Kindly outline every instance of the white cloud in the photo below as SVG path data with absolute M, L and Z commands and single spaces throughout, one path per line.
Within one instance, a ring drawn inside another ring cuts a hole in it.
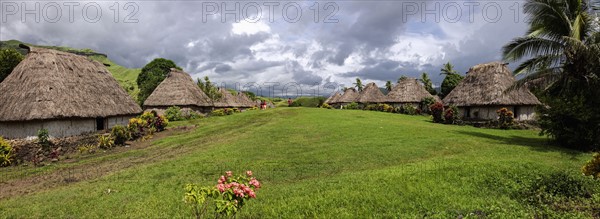
M 264 23 L 260 21 L 255 23 L 247 22 L 246 20 L 242 20 L 238 23 L 233 23 L 232 26 L 232 33 L 240 35 L 243 34 L 255 34 L 261 32 L 263 32 L 270 33 L 271 31 L 270 27 Z

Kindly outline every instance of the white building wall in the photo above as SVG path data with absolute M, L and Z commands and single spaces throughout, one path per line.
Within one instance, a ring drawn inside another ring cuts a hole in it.
M 498 116 L 496 111 L 502 108 L 506 108 L 514 113 L 515 113 L 515 120 L 522 121 L 536 120 L 535 113 L 535 106 L 472 106 L 474 107 L 469 107 L 470 115 L 469 119 L 480 120 L 496 120 Z M 462 117 L 466 117 L 465 111 L 467 107 L 459 107 L 459 115 Z
M 37 121 L 15 122 L 0 122 L 0 136 L 11 139 L 20 138 L 37 137 L 37 134 L 40 129 L 47 129 L 51 137 L 58 137 L 56 138 L 78 135 L 95 132 L 97 132 L 96 119 L 69 119 L 67 120 L 51 120 Z M 109 129 L 117 125 L 121 125 L 126 126 L 130 118 L 135 116 L 119 116 L 117 117 L 111 117 L 104 119 L 104 128 Z

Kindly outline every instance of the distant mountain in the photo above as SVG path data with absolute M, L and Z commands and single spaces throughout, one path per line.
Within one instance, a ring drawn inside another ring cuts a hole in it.
M 137 94 L 139 93 L 139 89 L 136 82 L 137 78 L 141 71 L 141 69 L 133 69 L 124 67 L 117 64 L 110 60 L 106 54 L 98 53 L 90 49 L 78 49 L 67 47 L 51 46 L 41 45 L 37 45 L 26 43 L 16 40 L 9 40 L 7 41 L 0 41 L 0 49 L 6 49 L 11 48 L 16 50 L 25 55 L 27 54 L 27 50 L 19 47 L 19 44 L 23 44 L 27 45 L 58 50 L 85 56 L 89 57 L 90 59 L 98 61 L 106 65 L 108 70 L 110 71 L 113 76 L 132 98 L 137 101 Z

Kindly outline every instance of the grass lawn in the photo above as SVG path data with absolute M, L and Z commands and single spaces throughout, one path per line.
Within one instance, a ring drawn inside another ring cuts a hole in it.
M 113 170 L 101 177 L 73 182 L 65 179 L 60 185 L 0 200 L 0 217 L 14 218 L 29 217 L 72 218 L 89 217 L 166 218 L 191 216 L 190 208 L 183 203 L 183 186 L 190 182 L 213 186 L 224 171 L 233 170 L 235 174 L 250 169 L 262 183 L 262 189 L 257 192 L 257 199 L 249 202 L 238 216 L 255 218 L 354 217 L 449 218 L 484 215 L 495 218 L 534 217 L 532 208 L 513 196 L 523 181 L 553 171 L 564 170 L 576 173 L 592 155 L 561 149 L 546 145 L 547 140 L 531 130 L 500 130 L 482 129 L 466 126 L 452 126 L 431 123 L 427 117 L 402 115 L 377 112 L 285 107 L 266 111 L 251 111 L 235 115 L 172 123 L 172 125 L 198 125 L 197 129 L 158 139 L 149 146 L 121 153 L 108 153 L 80 163 L 61 163 L 40 168 L 40 174 L 49 174 L 76 165 L 90 165 L 89 171 L 111 163 Z M 579 211 L 556 212 L 556 216 L 574 218 L 591 216 Z M 17 169 L 10 167 L 7 172 L 32 171 L 25 168 Z M 34 182 L 31 187 L 44 182 Z

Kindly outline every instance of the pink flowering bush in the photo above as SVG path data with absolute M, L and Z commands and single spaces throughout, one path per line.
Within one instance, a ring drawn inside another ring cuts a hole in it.
M 260 182 L 254 177 L 252 171 L 246 171 L 245 175 L 234 176 L 232 171 L 228 171 L 218 179 L 216 187 L 203 187 L 193 184 L 187 184 L 185 188 L 186 191 L 184 201 L 192 206 L 194 215 L 198 218 L 201 218 L 207 211 L 208 203 L 214 203 L 215 217 L 226 216 L 233 216 L 245 205 L 247 201 L 256 197 L 256 192 L 261 186 Z

